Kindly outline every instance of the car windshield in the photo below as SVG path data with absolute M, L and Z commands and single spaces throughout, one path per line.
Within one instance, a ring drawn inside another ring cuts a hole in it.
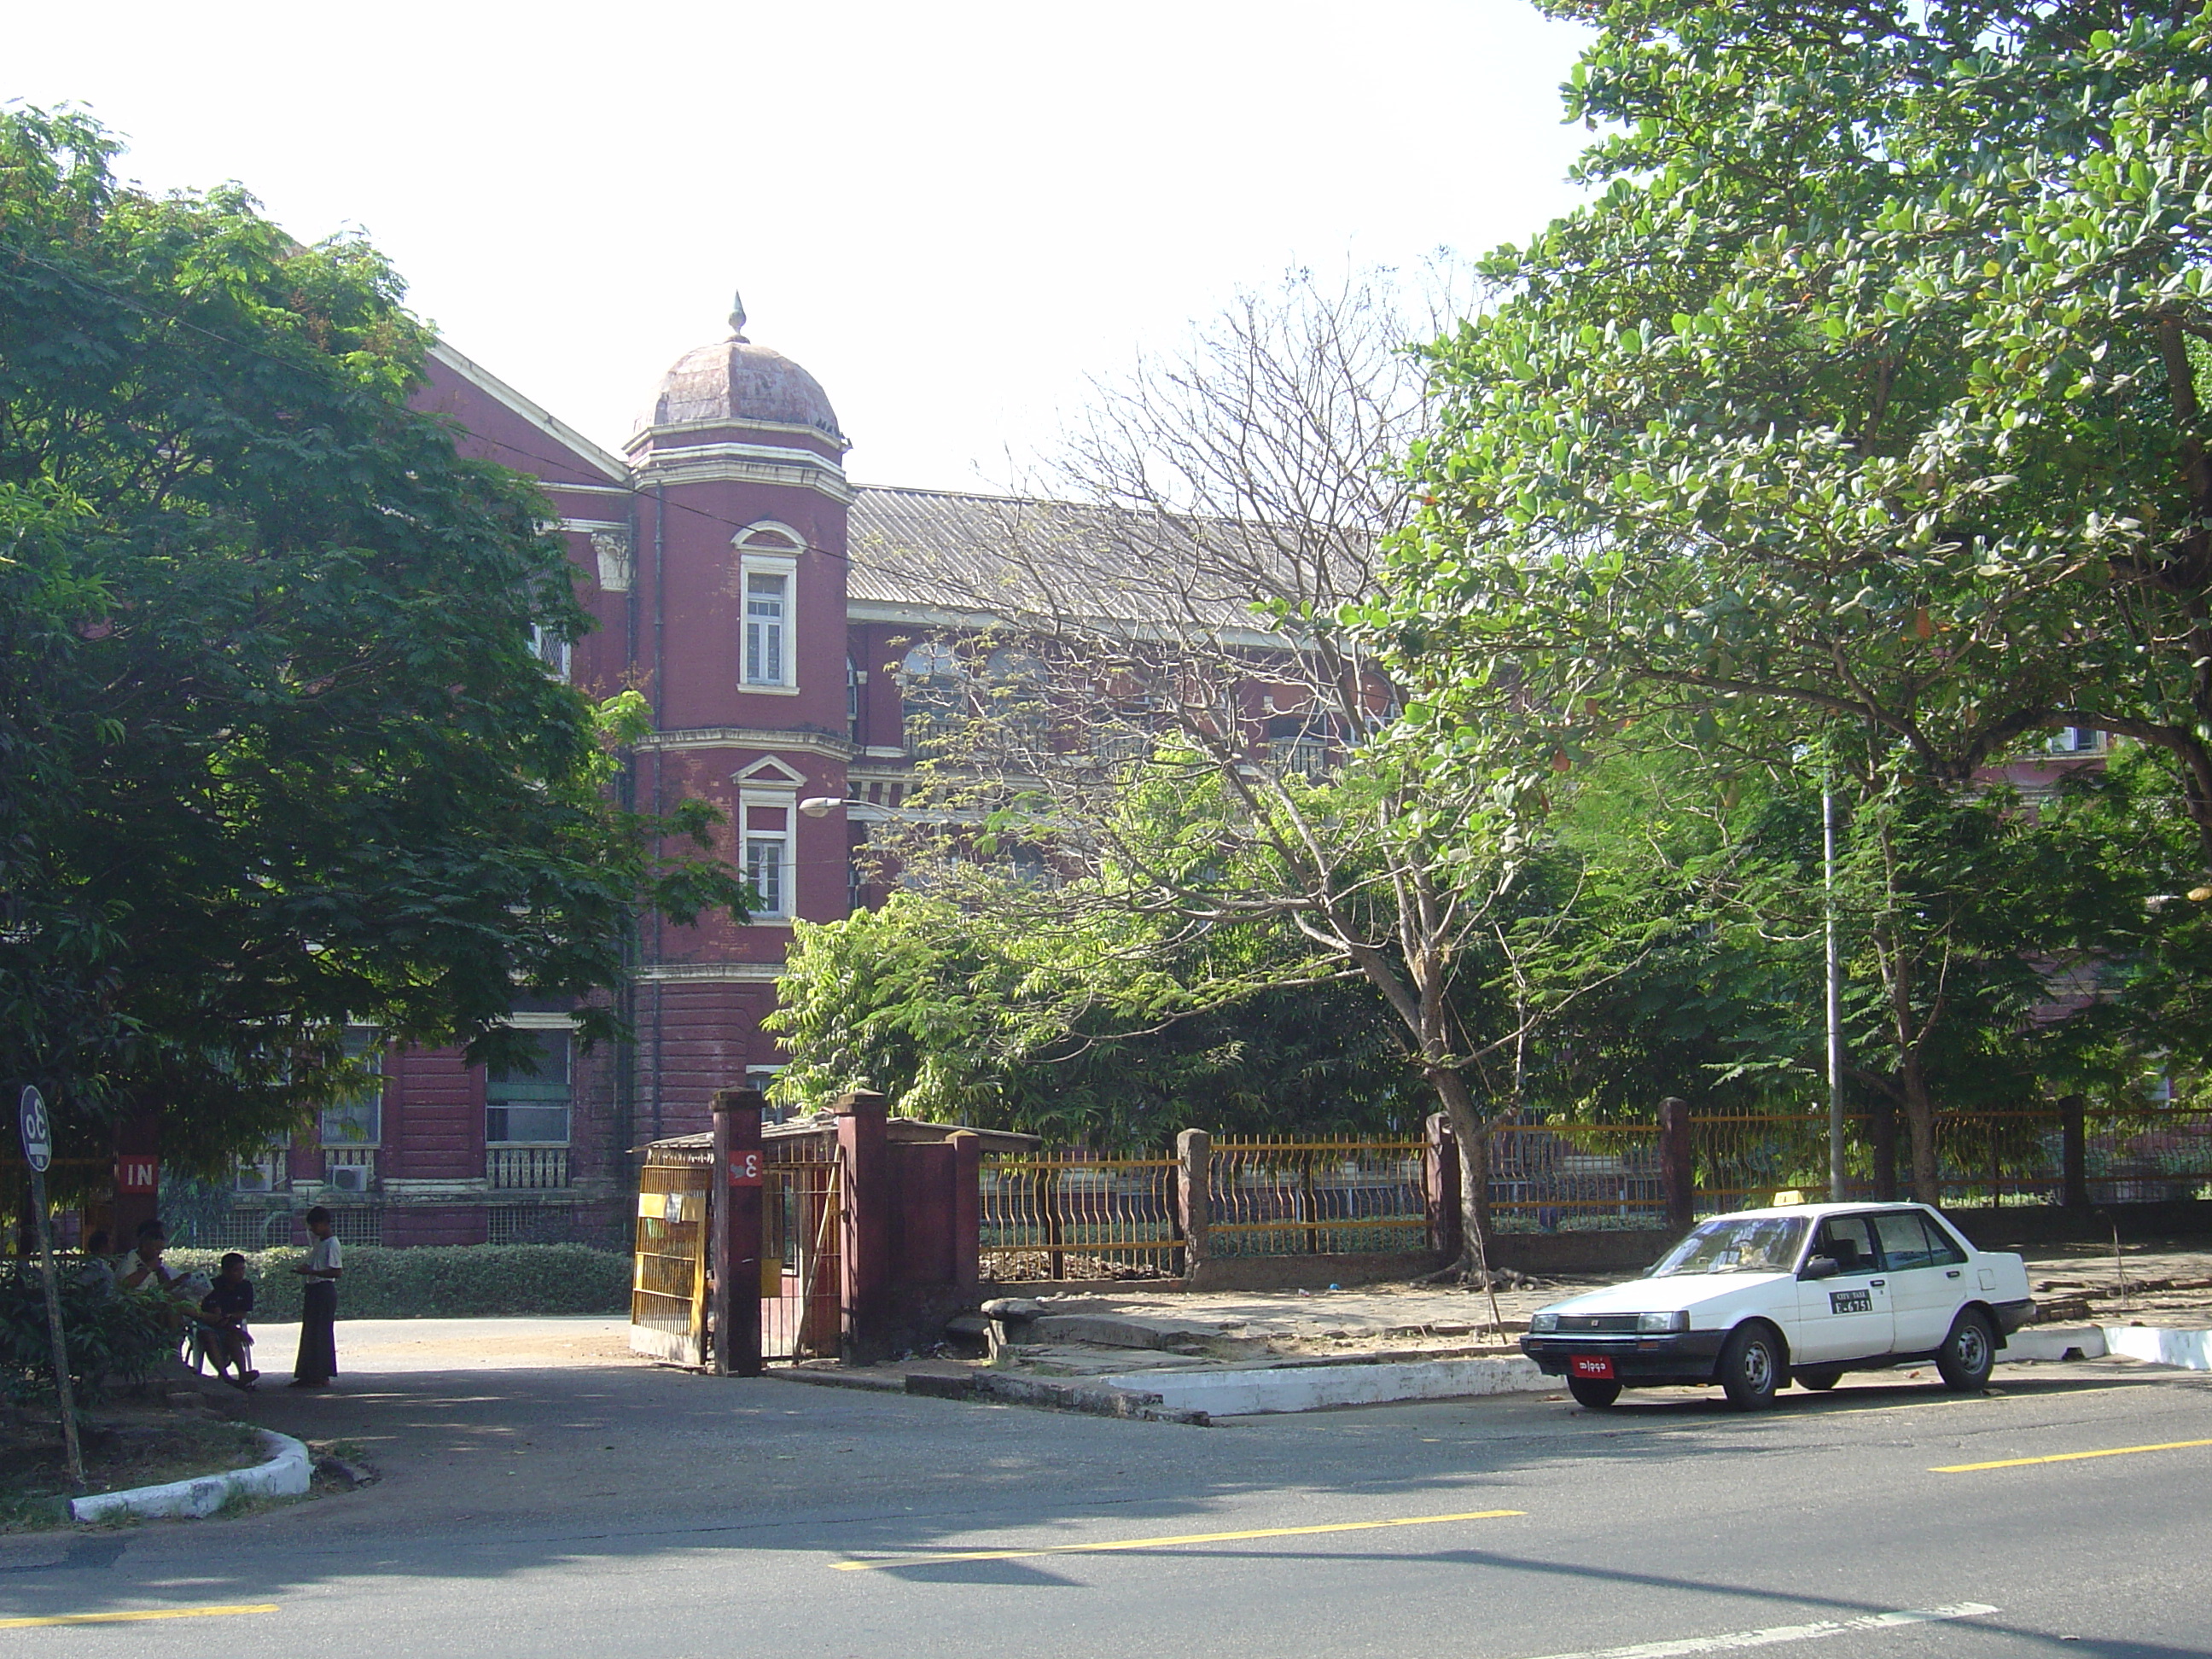
M 1806 1219 L 1801 1217 L 1737 1217 L 1710 1220 L 1693 1230 L 1648 1273 L 1650 1277 L 1739 1272 L 1785 1272 L 1793 1268 L 1806 1231 Z

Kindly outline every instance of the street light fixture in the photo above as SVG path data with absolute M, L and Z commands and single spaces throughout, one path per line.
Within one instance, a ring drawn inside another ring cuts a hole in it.
M 818 819 L 825 817 L 832 811 L 848 805 L 847 799 L 842 797 L 814 797 L 801 800 L 798 805 L 798 811 L 811 817 Z

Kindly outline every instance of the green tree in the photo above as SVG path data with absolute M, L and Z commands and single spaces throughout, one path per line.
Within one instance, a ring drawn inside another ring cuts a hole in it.
M 663 857 L 664 838 L 706 840 L 703 804 L 654 823 L 611 804 L 611 748 L 636 735 L 635 696 L 599 710 L 544 670 L 532 633 L 572 638 L 587 625 L 532 482 L 458 455 L 450 428 L 410 408 L 428 340 L 387 265 L 357 239 L 300 247 L 235 190 L 155 198 L 115 181 L 113 138 L 83 115 L 0 112 L 0 1074 L 40 1079 L 59 1103 L 65 1152 L 96 1153 L 114 1117 L 157 1113 L 167 1159 L 203 1171 L 295 1124 L 307 1105 L 345 1087 L 344 1024 L 367 1021 L 398 1042 L 465 1044 L 477 1058 L 506 1054 L 501 1021 L 517 994 L 587 997 L 614 984 L 634 906 L 686 916 L 744 896 L 734 878 L 706 859 Z M 614 1029 L 599 1007 L 586 1034 Z
M 1363 987 L 1340 981 L 1271 984 L 1265 958 L 1281 958 L 1285 941 L 1159 939 L 1139 960 L 1125 934 L 1106 949 L 1060 928 L 1001 930 L 987 910 L 968 909 L 932 895 L 902 890 L 882 908 L 821 926 L 801 923 L 768 1026 L 782 1033 L 792 1061 L 777 1082 L 781 1098 L 816 1106 L 856 1085 L 884 1090 L 903 1111 L 1104 1148 L 1155 1147 L 1187 1126 L 1229 1133 L 1410 1129 L 1427 1108 L 1382 1009 Z
M 2133 738 L 2167 757 L 2199 836 L 2212 846 L 2212 472 L 2199 380 L 2212 361 L 2212 129 L 2207 15 L 2165 6 L 1685 4 L 1680 0 L 1563 0 L 1550 9 L 1599 27 L 1568 90 L 1568 113 L 1605 130 L 1581 164 L 1595 200 L 1487 265 L 1499 303 L 1437 347 L 1440 428 L 1416 459 L 1425 520 L 1401 544 L 1397 639 L 1459 712 L 1510 708 L 1523 722 L 1522 775 L 1578 759 L 1623 720 L 1677 708 L 1710 738 L 1723 716 L 1772 722 L 1771 757 L 1827 720 L 1878 734 L 1900 766 L 1955 786 L 2037 732 L 2072 724 Z

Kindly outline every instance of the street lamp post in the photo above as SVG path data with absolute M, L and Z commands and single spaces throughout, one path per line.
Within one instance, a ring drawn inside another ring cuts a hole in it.
M 1840 1005 L 1841 984 L 1835 897 L 1836 842 L 1834 793 L 1825 776 L 1822 795 L 1823 823 L 1826 1052 L 1828 1084 L 1828 1196 L 1831 1202 L 1845 1201 L 1846 1164 L 1844 1131 L 1843 1052 Z

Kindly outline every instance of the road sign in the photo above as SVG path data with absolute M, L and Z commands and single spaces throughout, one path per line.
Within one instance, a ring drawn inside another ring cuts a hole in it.
M 26 1159 L 34 1171 L 43 1174 L 50 1166 L 52 1156 L 52 1135 L 50 1121 L 42 1095 L 36 1087 L 25 1085 L 19 1101 L 19 1131 Z

